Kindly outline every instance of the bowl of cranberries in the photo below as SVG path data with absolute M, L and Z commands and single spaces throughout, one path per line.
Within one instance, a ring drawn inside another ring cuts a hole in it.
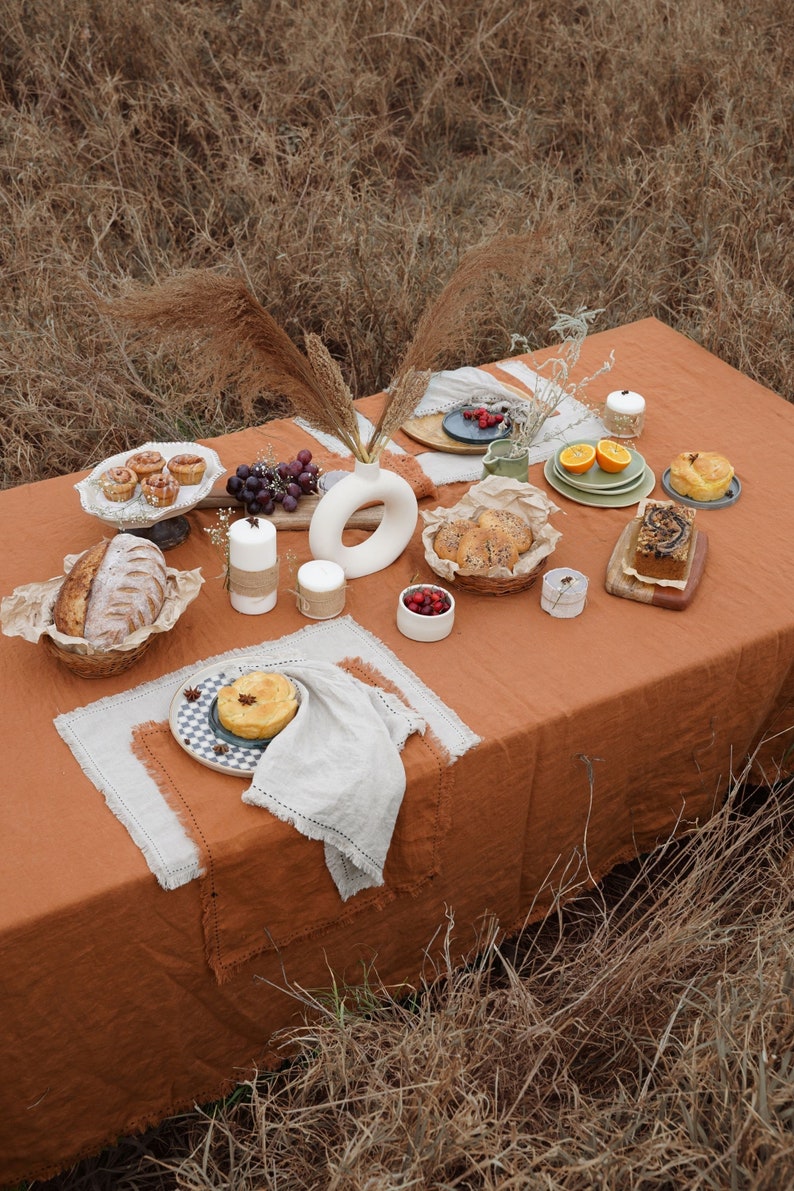
M 449 635 L 453 627 L 455 612 L 455 600 L 447 589 L 433 584 L 415 584 L 404 589 L 400 594 L 397 607 L 397 627 L 402 634 L 412 640 L 423 642 L 429 642 L 442 640 Z

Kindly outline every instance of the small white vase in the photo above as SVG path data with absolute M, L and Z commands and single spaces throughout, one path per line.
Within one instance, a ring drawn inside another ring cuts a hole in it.
M 309 547 L 314 558 L 334 561 L 343 568 L 346 578 L 356 578 L 382 570 L 396 560 L 406 547 L 415 530 L 418 512 L 417 500 L 411 485 L 397 473 L 380 467 L 379 462 L 366 463 L 356 460 L 354 471 L 336 483 L 320 500 L 310 522 Z M 367 540 L 355 546 L 346 546 L 342 540 L 345 527 L 352 514 L 369 503 L 383 503 L 383 514 L 381 522 Z

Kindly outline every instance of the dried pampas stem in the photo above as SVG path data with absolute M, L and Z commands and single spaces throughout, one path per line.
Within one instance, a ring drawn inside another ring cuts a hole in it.
M 535 260 L 541 232 L 503 237 L 467 252 L 440 294 L 422 315 L 387 393 L 382 414 L 367 443 L 362 443 L 352 394 L 337 363 L 316 334 L 306 334 L 304 355 L 240 279 L 195 270 L 100 306 L 133 328 L 157 331 L 165 338 L 189 338 L 197 349 L 194 357 L 196 381 L 217 388 L 231 383 L 238 388 L 246 417 L 253 415 L 254 399 L 262 393 L 286 397 L 295 413 L 315 429 L 340 439 L 356 458 L 368 463 L 376 460 L 400 426 L 416 411 L 433 371 L 457 363 L 469 339 L 468 321 L 474 306 L 481 301 L 497 275 L 513 280 L 526 279 Z
M 195 353 L 196 382 L 216 388 L 232 383 L 240 394 L 246 416 L 252 416 L 254 399 L 264 392 L 287 398 L 295 412 L 318 430 L 339 437 L 354 454 L 359 444 L 357 429 L 353 437 L 350 427 L 356 425 L 350 394 L 346 404 L 331 396 L 307 359 L 241 280 L 201 271 L 191 271 L 146 290 L 135 292 L 103 305 L 108 312 L 131 327 L 155 331 L 166 338 L 190 339 L 200 350 Z

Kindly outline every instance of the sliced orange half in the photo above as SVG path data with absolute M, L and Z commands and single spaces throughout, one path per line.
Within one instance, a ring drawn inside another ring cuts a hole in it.
M 573 474 L 582 474 L 590 469 L 596 461 L 596 450 L 591 444 L 579 443 L 567 447 L 559 454 L 559 465 Z
M 609 473 L 619 473 L 628 466 L 632 458 L 630 451 L 622 445 L 611 440 L 603 439 L 598 442 L 595 451 L 595 458 L 600 468 Z

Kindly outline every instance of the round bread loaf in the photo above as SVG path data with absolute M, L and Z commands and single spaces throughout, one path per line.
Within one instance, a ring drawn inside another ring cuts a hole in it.
M 457 559 L 461 572 L 467 575 L 487 575 L 492 568 L 501 567 L 512 570 L 519 558 L 519 552 L 513 539 L 499 529 L 486 530 L 478 525 L 467 532 L 461 539 Z
M 294 717 L 298 709 L 297 690 L 286 676 L 275 672 L 252 671 L 241 676 L 229 685 L 220 688 L 217 695 L 217 715 L 222 726 L 236 735 L 248 740 L 269 739 L 281 731 Z
M 476 525 L 473 520 L 458 519 L 443 524 L 436 534 L 433 545 L 436 554 L 440 559 L 456 562 L 459 548 L 462 537 Z
M 672 488 L 680 495 L 695 500 L 707 502 L 719 499 L 726 494 L 734 475 L 734 469 L 726 457 L 714 452 L 685 452 L 678 455 L 671 463 L 669 480 Z
M 115 538 L 100 542 L 80 556 L 61 586 L 53 608 L 53 621 L 58 630 L 70 636 L 82 638 L 99 648 L 110 648 L 121 643 L 136 629 L 153 624 L 160 612 L 165 599 L 167 578 L 165 559 L 160 549 L 152 543 L 131 534 L 120 533 Z
M 530 526 L 517 515 L 508 510 L 498 509 L 487 509 L 479 516 L 478 525 L 486 530 L 497 529 L 501 530 L 514 540 L 519 553 L 523 553 L 530 548 L 533 542 L 533 534 Z

